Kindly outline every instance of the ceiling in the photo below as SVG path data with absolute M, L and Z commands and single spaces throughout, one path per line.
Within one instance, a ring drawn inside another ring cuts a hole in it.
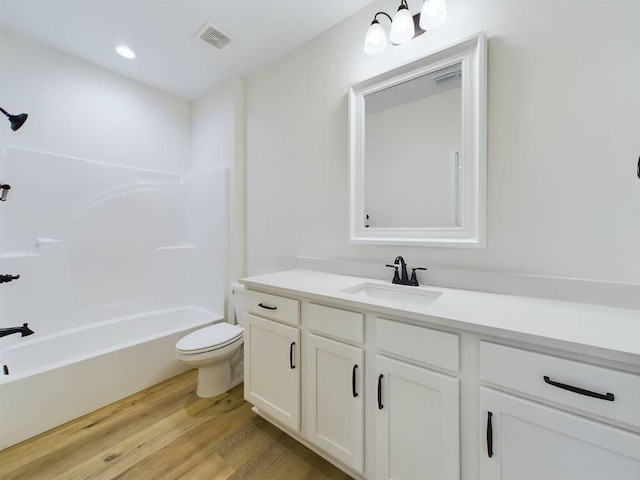
M 34 39 L 57 49 L 186 99 L 198 98 L 211 88 L 237 76 L 249 75 L 304 43 L 372 2 L 371 0 L 0 0 L 0 27 Z M 223 50 L 219 51 L 193 38 L 207 21 L 236 39 Z M 115 47 L 123 43 L 135 51 L 137 59 L 126 60 L 115 53 Z

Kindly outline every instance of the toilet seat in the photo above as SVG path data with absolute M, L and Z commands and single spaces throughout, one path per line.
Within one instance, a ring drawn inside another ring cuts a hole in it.
M 176 347 L 177 352 L 184 355 L 195 355 L 209 352 L 220 349 L 242 340 L 244 329 L 240 326 L 222 322 L 193 332 L 183 338 L 177 342 Z

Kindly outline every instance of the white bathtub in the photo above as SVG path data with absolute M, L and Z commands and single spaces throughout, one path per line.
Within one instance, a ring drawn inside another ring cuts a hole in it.
M 201 309 L 188 307 L 176 309 L 149 312 L 115 319 L 41 338 L 35 334 L 8 348 L 0 354 L 0 364 L 7 367 L 9 374 L 4 374 L 4 367 L 0 372 L 0 450 L 109 404 L 187 370 L 175 359 L 175 344 L 181 337 L 197 328 L 223 320 L 223 316 Z

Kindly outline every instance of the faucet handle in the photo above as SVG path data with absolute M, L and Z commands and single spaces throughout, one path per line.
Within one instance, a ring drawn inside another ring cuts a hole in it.
M 424 267 L 414 267 L 416 268 L 412 268 L 412 272 L 410 281 L 409 281 L 408 285 L 413 286 L 419 286 L 419 283 L 417 279 L 416 270 L 421 270 L 425 271 L 428 269 Z
M 5 274 L 1 274 L 3 275 L 0 275 L 0 283 L 7 283 L 20 278 L 20 275 Z
M 394 274 L 392 281 L 393 284 L 401 284 L 401 281 L 399 275 L 399 270 L 398 272 L 399 265 L 395 265 L 387 264 L 385 266 L 390 268 L 394 268 L 395 269 Z
M 8 190 L 12 189 L 11 188 L 11 186 L 7 184 L 2 184 L 1 186 L 0 184 L 0 188 L 2 191 L 0 197 L 0 201 L 6 201 L 7 199 Z

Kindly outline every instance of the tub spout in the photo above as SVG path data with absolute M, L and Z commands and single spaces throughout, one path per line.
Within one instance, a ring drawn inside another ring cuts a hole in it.
M 16 333 L 20 333 L 22 337 L 28 336 L 36 333 L 29 328 L 27 323 L 24 323 L 22 327 L 0 328 L 0 337 L 2 337 Z

